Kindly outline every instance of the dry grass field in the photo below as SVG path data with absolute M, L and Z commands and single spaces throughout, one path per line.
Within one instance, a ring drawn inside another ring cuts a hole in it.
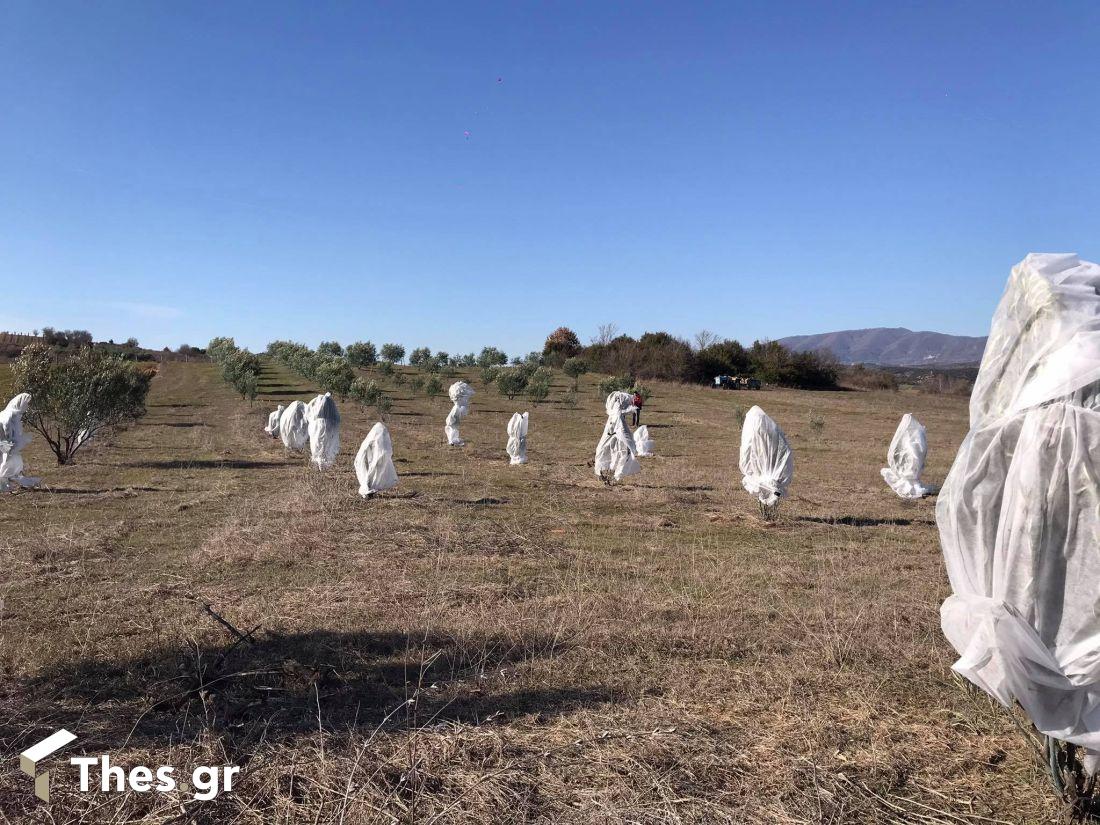
M 147 418 L 58 468 L 39 443 L 28 452 L 28 471 L 44 477 L 49 488 L 0 498 L 0 822 L 348 823 L 557 822 L 585 823 L 1028 823 L 1058 821 L 1062 814 L 1028 744 L 1005 713 L 951 675 L 952 652 L 939 631 L 938 609 L 947 589 L 930 500 L 904 504 L 884 485 L 878 472 L 899 416 L 912 411 L 929 427 L 929 480 L 941 482 L 966 428 L 965 399 L 903 392 L 733 392 L 658 384 L 644 415 L 657 447 L 640 475 L 607 489 L 589 466 L 606 416 L 590 379 L 575 410 L 561 402 L 567 381 L 559 372 L 550 402 L 531 408 L 530 465 L 511 468 L 504 451 L 506 419 L 526 406 L 477 383 L 463 448 L 447 448 L 441 428 L 450 402 L 397 387 L 389 421 L 401 483 L 394 492 L 367 502 L 359 499 L 351 461 L 375 414 L 343 402 L 342 452 L 336 469 L 319 475 L 260 430 L 274 403 L 314 394 L 302 380 L 268 362 L 260 401 L 252 408 L 234 395 L 208 363 L 167 363 L 153 383 Z M 78 734 L 75 752 L 110 753 L 115 764 L 238 764 L 243 772 L 234 793 L 195 803 L 189 794 L 77 794 L 73 767 L 57 766 L 52 804 L 39 804 L 14 755 L 61 725 Z M 778 524 L 762 524 L 737 472 L 738 414 L 757 402 L 785 428 L 796 454 L 795 482 Z M 252 637 L 242 643 L 205 611 L 205 603 Z

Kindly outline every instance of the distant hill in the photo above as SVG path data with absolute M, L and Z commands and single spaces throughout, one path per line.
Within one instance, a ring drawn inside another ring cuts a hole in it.
M 903 328 L 874 328 L 841 331 L 812 335 L 793 336 L 779 339 L 779 343 L 797 352 L 817 350 L 830 350 L 841 362 L 850 364 L 861 363 L 888 366 L 937 366 L 975 364 L 981 360 L 986 341 L 985 337 L 958 336 L 926 331 L 913 331 Z

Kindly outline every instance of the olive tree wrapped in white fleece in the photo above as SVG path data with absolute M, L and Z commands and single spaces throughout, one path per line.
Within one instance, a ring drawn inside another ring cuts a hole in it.
M 758 406 L 753 406 L 745 416 L 741 436 L 739 464 L 743 476 L 742 483 L 745 490 L 757 498 L 764 507 L 773 507 L 786 494 L 793 477 L 793 457 L 787 438 L 777 423 Z
M 607 418 L 603 432 L 596 448 L 594 464 L 595 474 L 605 480 L 611 478 L 617 481 L 641 471 L 641 467 L 636 457 L 634 439 L 625 418 L 627 413 L 635 409 L 631 393 L 617 391 L 609 394 L 605 403 Z
M 997 309 L 970 402 L 970 427 L 937 500 L 936 517 L 952 593 L 943 604 L 940 617 L 944 634 L 960 655 L 953 668 L 1009 708 L 1017 701 L 1041 733 L 1083 747 L 1085 769 L 1093 773 L 1100 762 L 1100 554 L 1096 551 L 1100 529 L 1100 361 L 1100 266 L 1065 254 L 1030 254 L 1014 268 Z

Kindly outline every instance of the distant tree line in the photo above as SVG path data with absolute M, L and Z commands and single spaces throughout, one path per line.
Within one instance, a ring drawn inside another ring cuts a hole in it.
M 717 375 L 751 376 L 773 385 L 811 389 L 833 388 L 837 385 L 839 366 L 831 354 L 818 352 L 797 353 L 773 341 L 758 341 L 747 347 L 732 339 L 719 340 L 713 333 L 705 331 L 696 336 L 695 346 L 666 332 L 648 332 L 636 339 L 627 335 L 617 335 L 614 325 L 605 325 L 598 336 L 587 346 L 582 345 L 574 332 L 566 327 L 558 328 L 547 337 L 541 356 L 545 364 L 563 367 L 573 359 L 579 359 L 588 370 L 637 380 L 651 379 L 710 384 Z
M 51 327 L 43 327 L 41 334 L 43 341 L 47 346 L 65 348 L 70 346 L 77 347 L 91 346 L 94 342 L 91 333 L 86 330 L 57 330 Z

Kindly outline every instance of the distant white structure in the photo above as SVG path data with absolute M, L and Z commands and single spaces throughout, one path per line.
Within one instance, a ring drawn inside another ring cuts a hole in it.
M 908 413 L 903 416 L 891 441 L 887 455 L 888 466 L 881 469 L 881 475 L 898 496 L 904 499 L 919 499 L 935 491 L 933 486 L 923 484 L 920 479 L 927 453 L 927 444 L 925 428 L 913 415 Z
M 375 424 L 362 443 L 354 460 L 355 473 L 360 483 L 359 492 L 360 496 L 367 498 L 379 492 L 391 489 L 398 484 L 398 477 L 392 459 L 392 444 L 388 429 L 380 422 Z
M 308 422 L 306 416 L 306 405 L 302 402 L 296 400 L 287 405 L 280 417 L 279 426 L 279 434 L 285 449 L 296 452 L 300 452 L 304 450 L 309 440 Z
M 457 381 L 449 389 L 449 396 L 453 403 L 453 407 L 446 419 L 445 432 L 450 446 L 461 446 L 465 443 L 461 438 L 458 425 L 469 414 L 469 403 L 471 398 L 475 393 L 474 389 L 465 381 Z
M 793 477 L 793 457 L 787 438 L 777 423 L 758 406 L 753 406 L 746 415 L 742 428 L 739 459 L 739 466 L 743 476 L 742 483 L 745 490 L 755 497 L 766 507 L 774 506 L 786 494 Z
M 654 443 L 649 433 L 648 425 L 641 425 L 635 431 L 633 436 L 637 457 L 649 457 L 653 456 Z
M 306 417 L 312 463 L 319 469 L 326 469 L 334 464 L 340 448 L 340 415 L 330 393 L 325 393 L 314 398 L 306 408 Z
M 270 413 L 265 427 L 264 432 L 274 439 L 279 437 L 279 420 L 285 408 L 280 404 L 275 411 Z
M 35 487 L 40 483 L 40 479 L 23 476 L 24 463 L 21 454 L 22 450 L 32 442 L 32 436 L 24 432 L 22 424 L 22 417 L 29 407 L 32 397 L 27 393 L 21 393 L 10 400 L 6 407 L 0 414 L 0 491 L 9 490 L 14 484 L 23 487 Z
M 527 463 L 527 438 L 529 419 L 529 413 L 525 412 L 521 414 L 517 412 L 513 414 L 507 426 L 507 451 L 510 457 L 510 464 L 514 465 Z
M 626 414 L 634 410 L 632 394 L 621 391 L 617 391 L 609 394 L 605 402 L 605 408 L 607 419 L 603 433 L 597 445 L 594 464 L 595 474 L 604 479 L 612 478 L 617 481 L 641 471 L 641 467 L 635 455 L 635 445 L 633 436 L 626 422 Z

